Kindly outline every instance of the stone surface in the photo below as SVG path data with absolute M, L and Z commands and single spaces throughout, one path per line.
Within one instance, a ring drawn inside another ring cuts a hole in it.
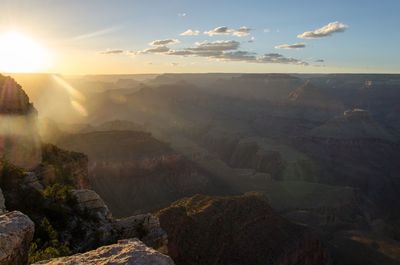
M 78 205 L 82 210 L 86 209 L 91 213 L 97 216 L 102 220 L 108 220 L 112 218 L 112 216 L 108 208 L 102 199 L 95 191 L 87 189 L 81 189 L 77 190 L 72 190 L 71 193 L 76 197 L 78 204 Z
M 164 230 L 160 227 L 160 223 L 158 217 L 154 215 L 150 214 L 142 214 L 124 218 L 118 219 L 115 221 L 115 225 L 120 234 L 120 238 L 128 238 L 139 237 L 146 245 L 156 249 L 163 253 L 167 253 L 167 245 L 168 239 L 167 235 Z
M 98 248 L 98 249 L 81 254 L 41 262 L 35 264 L 59 265 L 63 264 L 64 265 L 89 264 L 116 265 L 120 264 L 129 265 L 172 265 L 174 264 L 170 257 L 160 253 L 155 250 L 148 247 L 140 241 L 136 239 L 130 239 L 128 240 L 122 240 L 115 244 Z
M 29 247 L 33 237 L 34 231 L 34 223 L 25 215 L 17 211 L 13 211 L 0 216 L 0 265 L 7 265 L 11 264 L 16 265 L 22 265 L 27 263 L 28 253 Z

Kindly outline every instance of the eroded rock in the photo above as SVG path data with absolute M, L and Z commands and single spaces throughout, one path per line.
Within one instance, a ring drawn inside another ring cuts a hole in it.
M 13 211 L 0 216 L 0 265 L 7 265 L 11 264 L 16 265 L 22 265 L 27 264 L 29 247 L 34 235 L 34 223 L 25 215 L 17 211 Z

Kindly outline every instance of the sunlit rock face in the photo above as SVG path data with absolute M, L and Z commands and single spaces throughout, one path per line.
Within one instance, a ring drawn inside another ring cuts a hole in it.
M 41 161 L 41 150 L 40 141 L 37 129 L 37 112 L 31 103 L 29 103 L 29 99 L 25 92 L 22 90 L 21 86 L 16 83 L 14 79 L 0 75 L 0 157 L 16 165 L 26 169 L 34 169 Z
M 175 265 L 171 259 L 171 258 L 155 250 L 148 247 L 140 241 L 136 239 L 128 239 L 126 240 L 122 240 L 115 244 L 106 246 L 81 254 L 40 262 L 35 264 L 50 265 L 58 265 L 65 264 L 69 265 L 82 264 L 92 264 L 137 265 Z

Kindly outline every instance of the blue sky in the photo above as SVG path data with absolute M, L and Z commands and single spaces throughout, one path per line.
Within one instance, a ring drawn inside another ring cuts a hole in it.
M 330 1 L 290 1 L 286 0 L 276 1 L 207 1 L 171 0 L 167 1 L 105 0 L 36 0 L 1 0 L 0 31 L 15 30 L 26 33 L 41 42 L 54 53 L 55 60 L 47 71 L 69 73 L 134 73 L 157 72 L 386 72 L 399 73 L 400 15 L 400 0 Z M 239 43 L 239 48 L 224 50 L 223 55 L 204 56 L 197 53 L 184 56 L 164 53 L 143 52 L 147 49 L 155 47 L 148 44 L 155 40 L 167 40 L 176 38 L 180 43 L 166 46 L 169 50 L 180 51 L 196 48 L 203 42 L 209 43 L 234 41 Z M 339 22 L 346 26 L 344 31 L 312 39 L 303 39 L 296 37 L 304 32 L 321 28 L 332 22 Z M 231 34 L 210 36 L 203 33 L 222 26 L 228 27 Z M 231 60 L 231 55 L 239 50 L 253 56 L 249 59 Z M 279 44 L 305 44 L 305 48 L 291 49 L 276 49 Z M 261 60 L 263 54 L 279 54 L 285 60 Z M 250 29 L 247 36 L 237 36 L 233 35 L 241 26 Z M 179 36 L 188 29 L 200 31 L 198 36 Z M 105 54 L 106 51 L 120 51 L 120 53 Z

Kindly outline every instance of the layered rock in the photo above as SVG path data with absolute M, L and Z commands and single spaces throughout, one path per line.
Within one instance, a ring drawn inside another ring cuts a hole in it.
M 28 258 L 28 253 L 29 247 L 33 237 L 34 231 L 34 223 L 25 215 L 17 211 L 13 211 L 0 216 L 0 264 L 3 265 L 15 264 L 16 265 L 22 265 L 27 264 Z
M 363 109 L 351 109 L 344 112 L 342 116 L 335 117 L 334 119 L 330 120 L 323 125 L 316 128 L 309 132 L 306 136 L 317 138 L 346 139 L 374 139 L 390 141 L 394 140 L 394 137 L 378 123 L 373 119 L 368 111 Z
M 313 85 L 310 81 L 306 81 L 305 83 L 289 94 L 289 100 L 296 104 L 300 104 L 300 105 L 318 108 L 324 109 L 335 110 L 342 110 L 344 107 L 342 103 L 334 99 L 324 90 L 320 88 Z
M 148 247 L 140 241 L 136 239 L 132 239 L 128 240 L 124 240 L 120 241 L 116 244 L 111 245 L 98 248 L 98 249 L 81 254 L 51 260 L 37 263 L 35 264 L 57 265 L 92 264 L 115 265 L 121 264 L 128 265 L 172 265 L 174 264 L 170 257 L 160 253 L 155 250 Z
M 94 190 L 102 197 L 115 217 L 125 217 L 163 207 L 169 203 L 181 197 L 190 195 L 203 191 L 208 184 L 207 180 L 201 173 L 197 171 L 194 164 L 175 152 L 165 143 L 158 140 L 148 133 L 132 131 L 103 131 L 71 135 L 60 141 L 60 145 L 67 149 L 85 153 L 89 158 L 89 164 L 90 180 Z
M 0 126 L 0 156 L 5 159 L 18 166 L 28 169 L 34 169 L 41 161 L 41 152 L 40 139 L 37 130 L 37 113 L 26 94 L 16 82 L 11 77 L 5 77 L 0 75 L 0 117 L 1 121 Z
M 324 264 L 328 261 L 327 254 L 314 234 L 308 231 L 303 227 L 293 224 L 273 212 L 264 198 L 257 195 L 248 195 L 232 197 L 213 197 L 197 195 L 190 198 L 180 200 L 158 213 L 160 220 L 161 226 L 168 233 L 168 252 L 177 265 L 212 264 L 229 264 L 242 265 L 274 264 L 285 265 L 294 264 L 317 265 Z

